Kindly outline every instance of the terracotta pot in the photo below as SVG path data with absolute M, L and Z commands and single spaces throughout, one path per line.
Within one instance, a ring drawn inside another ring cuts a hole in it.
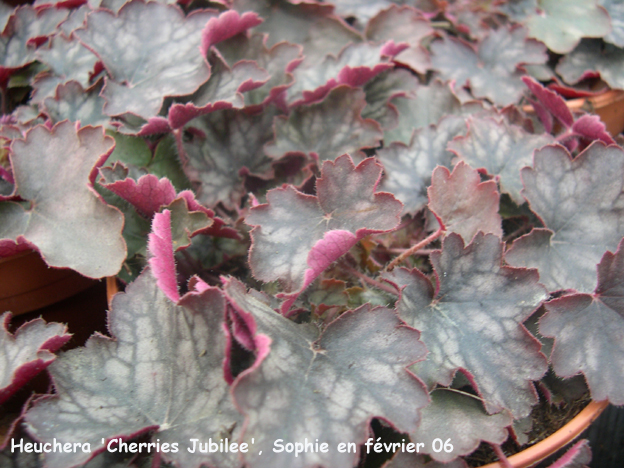
M 35 310 L 57 302 L 78 293 L 95 284 L 95 280 L 89 279 L 70 269 L 51 268 L 46 264 L 38 253 L 33 251 L 25 251 L 7 258 L 0 258 L 0 313 L 11 311 L 14 316 Z
M 576 438 L 595 421 L 602 412 L 608 405 L 608 401 L 591 402 L 576 416 L 560 429 L 545 439 L 518 453 L 507 458 L 513 468 L 528 468 L 533 467 L 541 461 L 552 455 L 571 442 Z M 505 468 L 501 462 L 496 462 L 485 465 L 481 468 Z

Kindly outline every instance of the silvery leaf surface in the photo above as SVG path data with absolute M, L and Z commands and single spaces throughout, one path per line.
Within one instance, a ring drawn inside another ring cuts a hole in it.
M 540 352 L 540 344 L 522 324 L 547 296 L 545 289 L 539 284 L 536 270 L 502 266 L 502 253 L 503 245 L 497 235 L 478 233 L 466 247 L 459 235 L 452 233 L 443 240 L 442 249 L 431 254 L 431 259 L 438 282 L 436 289 L 419 270 L 398 269 L 384 275 L 402 291 L 396 309 L 406 323 L 420 331 L 429 352 L 427 359 L 413 366 L 413 371 L 430 387 L 436 384 L 449 385 L 458 369 L 469 375 L 490 414 L 506 409 L 516 418 L 527 416 L 537 401 L 537 394 L 532 382 L 542 377 L 547 369 L 546 359 Z

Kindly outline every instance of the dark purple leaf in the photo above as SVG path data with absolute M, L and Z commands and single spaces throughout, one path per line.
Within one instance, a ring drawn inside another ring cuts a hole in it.
M 384 276 L 401 289 L 401 296 L 397 304 L 398 313 L 409 325 L 419 330 L 429 352 L 427 359 L 413 367 L 414 372 L 430 387 L 436 384 L 449 385 L 458 369 L 469 375 L 484 403 L 486 409 L 490 414 L 506 408 L 516 419 L 527 416 L 538 399 L 532 381 L 541 378 L 547 369 L 546 360 L 539 350 L 541 344 L 521 325 L 547 296 L 543 287 L 539 285 L 537 271 L 502 266 L 502 243 L 495 235 L 478 233 L 466 247 L 458 234 L 451 234 L 443 240 L 442 249 L 430 255 L 438 283 L 436 289 L 419 270 L 398 269 Z
M 568 378 L 579 373 L 584 374 L 591 391 L 592 399 L 599 401 L 606 399 L 617 405 L 624 404 L 624 343 L 621 338 L 624 334 L 624 245 L 621 241 L 616 253 L 606 252 L 598 266 L 598 285 L 594 294 L 575 294 L 562 297 L 546 303 L 547 313 L 540 319 L 539 330 L 543 335 L 555 338 L 555 342 L 551 357 L 553 367 L 557 375 Z
M 441 222 L 442 227 L 448 233 L 453 232 L 459 234 L 466 243 L 470 242 L 477 232 L 490 233 L 502 238 L 501 216 L 498 214 L 500 198 L 495 180 L 482 182 L 479 173 L 461 160 L 454 168 L 452 174 L 446 167 L 440 166 L 433 171 L 431 185 L 428 189 L 429 203 L 429 208 Z
M 246 12 L 241 15 L 235 10 L 228 10 L 221 13 L 217 18 L 211 18 L 207 23 L 202 32 L 201 39 L 201 47 L 202 53 L 207 57 L 210 47 L 222 41 L 226 40 L 251 28 L 260 24 L 262 21 L 255 12 Z
M 267 203 L 252 208 L 245 221 L 250 225 L 255 226 L 251 233 L 252 243 L 249 260 L 254 276 L 265 282 L 279 280 L 289 300 L 283 306 L 284 311 L 288 309 L 296 297 L 327 267 L 350 249 L 359 240 L 370 233 L 390 231 L 399 223 L 402 204 L 388 193 L 375 193 L 381 174 L 381 167 L 370 157 L 355 167 L 349 155 L 344 155 L 333 161 L 324 161 L 321 171 L 321 178 L 317 180 L 317 197 L 303 194 L 290 186 L 270 190 L 267 195 Z
M 377 155 L 384 168 L 384 177 L 381 184 L 381 189 L 389 192 L 396 196 L 404 205 L 404 213 L 413 214 L 423 208 L 428 202 L 427 189 L 431 182 L 431 174 L 436 166 L 445 166 L 450 168 L 454 155 L 446 149 L 447 145 L 453 138 L 466 132 L 466 125 L 463 118 L 450 116 L 441 120 L 438 125 L 432 125 L 417 129 L 413 134 L 411 143 L 407 146 L 401 143 L 394 143 L 377 151 Z
M 40 441 L 81 442 L 90 444 L 92 452 L 50 453 L 46 455 L 47 468 L 69 468 L 85 462 L 97 452 L 104 450 L 111 439 L 127 438 L 153 431 L 150 442 L 160 442 L 162 459 L 182 468 L 198 468 L 204 463 L 225 468 L 239 467 L 238 454 L 218 452 L 210 454 L 189 453 L 190 439 L 218 441 L 227 437 L 231 442 L 237 440 L 241 420 L 231 400 L 224 374 L 226 338 L 224 332 L 225 302 L 218 289 L 202 287 L 203 291 L 187 293 L 176 306 L 160 291 L 150 271 L 146 270 L 121 294 L 114 296 L 108 326 L 114 339 L 98 335 L 91 337 L 85 347 L 64 353 L 50 369 L 57 395 L 39 400 L 27 413 L 26 420 L 29 432 Z M 162 449 L 164 443 L 177 445 L 180 451 L 165 453 Z
M 505 255 L 506 261 L 512 265 L 538 268 L 541 282 L 551 291 L 562 289 L 576 289 L 582 292 L 592 292 L 596 286 L 596 266 L 605 252 L 616 248 L 624 233 L 624 210 L 620 207 L 624 183 L 620 174 L 624 171 L 624 151 L 618 147 L 595 142 L 574 159 L 562 146 L 548 146 L 535 152 L 534 168 L 524 168 L 521 173 L 525 188 L 523 195 L 529 202 L 532 211 L 540 217 L 546 229 L 535 229 L 531 233 L 516 240 L 511 248 Z
M 241 198 L 245 195 L 246 191 L 243 185 L 243 176 L 250 173 L 262 175 L 271 173 L 271 160 L 263 154 L 263 147 L 272 137 L 273 112 L 268 108 L 264 112 L 254 115 L 242 111 L 228 110 L 215 112 L 193 120 L 185 128 L 190 137 L 183 141 L 184 156 L 184 171 L 195 188 L 198 200 L 206 206 L 214 206 L 221 202 L 226 208 L 235 209 L 240 207 Z
M 547 134 L 534 135 L 527 132 L 520 127 L 509 124 L 503 120 L 499 121 L 489 118 L 469 117 L 468 122 L 468 133 L 455 139 L 449 143 L 448 149 L 454 152 L 473 167 L 479 169 L 483 168 L 491 175 L 496 176 L 499 180 L 501 192 L 508 193 L 519 206 L 525 201 L 519 192 L 523 187 L 519 172 L 523 167 L 532 165 L 534 150 L 555 142 L 554 138 Z
M 102 128 L 84 127 L 78 131 L 71 122 L 64 121 L 51 129 L 39 125 L 28 132 L 24 140 L 15 140 L 12 145 L 12 162 L 16 184 L 16 193 L 32 204 L 28 209 L 14 202 L 0 202 L 4 207 L 5 218 L 0 228 L 0 239 L 16 240 L 20 236 L 37 247 L 48 264 L 57 267 L 69 267 L 86 276 L 97 278 L 114 275 L 119 271 L 126 255 L 126 246 L 121 234 L 124 216 L 116 209 L 107 205 L 96 195 L 93 186 L 97 168 L 103 164 L 113 148 L 113 139 L 105 136 Z
M 362 110 L 366 104 L 363 90 L 342 86 L 331 91 L 322 102 L 306 106 L 301 106 L 293 110 L 288 117 L 278 117 L 275 122 L 275 141 L 266 145 L 265 150 L 266 154 L 273 158 L 278 159 L 289 154 L 298 154 L 309 155 L 319 161 L 332 160 L 345 153 L 355 154 L 358 150 L 377 146 L 383 135 L 377 123 L 371 120 L 366 120 L 361 117 Z
M 545 63 L 547 58 L 545 47 L 536 41 L 526 40 L 526 31 L 522 28 L 501 28 L 491 32 L 478 46 L 476 50 L 470 44 L 454 38 L 446 38 L 442 41 L 433 43 L 431 47 L 433 68 L 439 71 L 443 79 L 456 81 L 459 87 L 469 83 L 473 96 L 481 98 L 487 98 L 497 105 L 504 106 L 518 102 L 522 96 L 524 89 L 521 79 L 522 73 L 518 67 L 523 64 L 538 64 Z
M 100 171 L 105 178 L 100 180 L 100 184 L 130 203 L 146 218 L 151 218 L 161 207 L 170 203 L 176 196 L 176 191 L 169 179 L 165 178 L 159 179 L 152 174 L 147 174 L 143 175 L 136 180 L 124 173 L 125 177 L 113 181 L 109 169 Z
M 203 26 L 217 13 L 207 10 L 197 10 L 186 16 L 175 6 L 133 0 L 122 7 L 117 16 L 103 8 L 88 15 L 86 29 L 80 29 L 74 32 L 81 42 L 99 57 L 109 73 L 102 95 L 106 101 L 105 112 L 111 116 L 131 113 L 146 119 L 157 115 L 166 96 L 178 96 L 191 94 L 210 77 L 210 69 L 205 57 L 199 51 Z M 170 59 L 176 57 L 175 62 Z
M 373 308 L 367 304 L 354 311 L 345 312 L 319 335 L 317 327 L 310 324 L 296 324 L 281 316 L 254 295 L 247 293 L 244 284 L 230 278 L 225 284 L 225 292 L 237 315 L 252 332 L 259 358 L 255 365 L 236 382 L 233 392 L 237 405 L 246 417 L 243 441 L 255 440 L 254 449 L 245 458 L 254 468 L 310 468 L 320 466 L 328 468 L 354 466 L 359 455 L 353 453 L 339 453 L 336 449 L 339 442 L 362 443 L 366 437 L 371 419 L 380 416 L 402 432 L 415 431 L 419 420 L 419 409 L 427 404 L 428 398 L 421 383 L 405 368 L 425 356 L 425 349 L 418 340 L 419 333 L 404 325 L 391 310 L 381 307 Z M 284 443 L 303 443 L 306 438 L 310 442 L 328 443 L 328 453 L 277 454 L 272 451 L 274 441 L 281 438 Z
M 548 115 L 557 119 L 565 128 L 569 128 L 573 124 L 574 118 L 570 110 L 561 96 L 553 91 L 549 90 L 533 79 L 528 77 L 523 77 L 522 80 L 529 89 L 535 96 L 541 107 L 536 109 L 540 118 L 549 133 L 552 127 L 551 120 L 547 119 Z
M 574 135 L 590 141 L 601 141 L 606 144 L 617 144 L 606 129 L 605 123 L 601 121 L 598 115 L 585 114 L 583 115 L 575 121 L 570 130 Z
M 11 318 L 11 313 L 4 313 L 0 318 L 0 347 L 2 351 L 0 362 L 0 404 L 4 403 L 14 392 L 20 389 L 23 385 L 53 362 L 56 357 L 53 353 L 64 345 L 72 337 L 67 332 L 67 327 L 59 323 L 47 323 L 39 318 L 28 322 L 23 325 L 12 335 L 8 330 Z
M 424 447 L 419 452 L 427 454 L 435 460 L 447 463 L 461 456 L 471 454 L 478 446 L 481 441 L 500 445 L 507 439 L 508 433 L 506 429 L 512 422 L 512 418 L 506 411 L 492 415 L 486 413 L 481 402 L 475 397 L 442 388 L 434 391 L 430 394 L 431 400 L 430 404 L 421 411 L 421 422 L 416 431 L 410 433 L 411 440 L 424 443 Z M 438 446 L 433 443 L 435 439 L 450 440 L 453 447 L 452 451 L 448 452 L 444 450 L 437 452 L 431 449 Z

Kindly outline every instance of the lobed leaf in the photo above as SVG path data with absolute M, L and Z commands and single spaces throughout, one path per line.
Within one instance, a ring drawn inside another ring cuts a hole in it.
M 246 418 L 243 441 L 255 440 L 255 449 L 246 455 L 247 462 L 256 468 L 269 467 L 309 468 L 320 466 L 327 468 L 353 466 L 357 462 L 358 454 L 340 453 L 335 449 L 338 443 L 348 441 L 363 442 L 368 433 L 368 425 L 373 417 L 382 417 L 401 431 L 407 432 L 416 429 L 419 419 L 418 410 L 427 404 L 428 398 L 421 384 L 405 367 L 425 356 L 425 349 L 418 340 L 418 332 L 404 325 L 392 311 L 383 307 L 372 308 L 369 303 L 354 311 L 345 312 L 321 333 L 311 324 L 297 324 L 279 315 L 254 295 L 247 293 L 243 284 L 231 278 L 225 282 L 224 290 L 235 312 L 252 332 L 259 358 L 252 368 L 239 377 L 233 389 L 234 399 Z M 274 441 L 281 438 L 285 443 L 304 442 L 306 438 L 310 442 L 329 443 L 328 453 L 277 454 L 272 451 Z
M 511 417 L 506 411 L 491 415 L 485 412 L 482 405 L 477 398 L 442 388 L 434 391 L 430 394 L 431 403 L 422 410 L 422 420 L 417 430 L 410 433 L 411 440 L 424 443 L 424 448 L 420 451 L 427 454 L 434 460 L 446 463 L 456 459 L 460 456 L 469 454 L 476 450 L 481 441 L 499 445 L 507 439 L 508 433 L 506 429 L 513 422 Z M 449 452 L 445 450 L 438 452 L 432 450 L 436 438 L 446 441 L 450 439 L 454 449 Z
M 423 208 L 427 203 L 427 188 L 430 184 L 432 172 L 436 166 L 450 167 L 454 155 L 446 149 L 448 143 L 455 137 L 466 132 L 466 125 L 463 119 L 454 116 L 450 116 L 441 120 L 439 124 L 417 129 L 413 134 L 411 142 L 408 146 L 396 142 L 384 148 L 377 150 L 377 155 L 384 168 L 384 177 L 381 183 L 381 189 L 391 193 L 404 204 L 404 213 L 413 214 Z
M 540 280 L 551 291 L 563 289 L 576 289 L 581 292 L 590 292 L 596 288 L 595 268 L 603 254 L 610 249 L 615 249 L 624 234 L 624 212 L 620 206 L 624 181 L 619 175 L 624 168 L 624 153 L 620 147 L 606 145 L 596 141 L 574 159 L 562 146 L 548 146 L 535 152 L 534 168 L 524 168 L 521 175 L 526 189 L 522 192 L 533 212 L 543 221 L 545 229 L 534 229 L 531 233 L 516 240 L 511 248 L 505 255 L 506 261 L 511 265 L 537 268 L 540 273 Z
M 526 31 L 522 28 L 501 28 L 491 32 L 483 41 L 479 43 L 476 50 L 468 43 L 452 38 L 448 38 L 431 44 L 432 64 L 444 80 L 455 80 L 459 86 L 469 84 L 474 97 L 485 98 L 500 106 L 512 105 L 521 99 L 524 88 L 521 79 L 522 73 L 518 66 L 525 64 L 544 64 L 547 58 L 545 46 L 535 41 L 526 40 Z
M 54 438 L 61 443 L 80 441 L 90 443 L 92 452 L 50 453 L 46 455 L 46 467 L 51 468 L 66 468 L 83 463 L 105 448 L 109 441 L 115 438 L 125 439 L 150 432 L 149 440 L 163 444 L 178 444 L 179 452 L 161 453 L 162 459 L 182 468 L 198 468 L 206 462 L 214 466 L 232 468 L 239 467 L 238 454 L 219 452 L 208 454 L 190 453 L 190 439 L 217 440 L 227 437 L 232 441 L 236 440 L 241 420 L 231 401 L 224 373 L 226 339 L 224 333 L 225 302 L 219 290 L 212 288 L 186 294 L 177 305 L 168 300 L 156 285 L 156 281 L 149 270 L 145 270 L 123 293 L 114 297 L 109 318 L 109 329 L 114 339 L 95 334 L 84 347 L 64 353 L 50 370 L 57 394 L 40 400 L 25 414 L 28 430 L 38 441 L 51 442 Z
M 56 357 L 53 353 L 63 346 L 72 337 L 67 332 L 67 327 L 59 323 L 47 323 L 40 318 L 29 321 L 23 325 L 12 335 L 8 330 L 11 317 L 11 313 L 3 313 L 0 319 L 1 324 L 0 331 L 0 347 L 2 351 L 2 359 L 0 359 L 0 405 L 4 402 L 32 378 L 53 362 Z
M 524 201 L 520 193 L 523 187 L 519 172 L 523 167 L 532 165 L 534 150 L 555 142 L 554 138 L 547 134 L 534 135 L 527 132 L 520 127 L 509 124 L 503 120 L 499 122 L 491 118 L 468 117 L 468 133 L 464 136 L 460 136 L 449 142 L 448 149 L 452 151 L 473 167 L 479 169 L 483 168 L 490 174 L 497 177 L 499 181 L 501 192 L 508 193 L 517 205 L 521 205 Z
M 609 16 L 603 8 L 599 7 L 597 0 L 569 0 L 564 3 L 554 0 L 539 0 L 539 13 L 535 10 L 525 21 L 530 36 L 544 42 L 554 53 L 565 54 L 573 50 L 582 37 L 603 37 L 611 31 L 611 26 Z
M 81 126 L 105 126 L 110 127 L 110 118 L 102 112 L 106 101 L 99 94 L 99 89 L 94 89 L 86 92 L 81 85 L 75 81 L 71 81 L 57 86 L 54 96 L 45 98 L 43 102 L 42 110 L 54 124 L 66 120 L 77 123 Z
M 599 0 L 599 5 L 603 7 L 607 12 L 610 18 L 612 28 L 610 32 L 603 37 L 604 41 L 615 45 L 619 47 L 624 47 L 624 4 L 617 0 Z
M 446 167 L 438 166 L 433 172 L 431 185 L 428 189 L 429 203 L 429 208 L 436 216 L 447 233 L 453 232 L 459 234 L 466 243 L 470 242 L 477 232 L 490 233 L 502 238 L 502 223 L 500 215 L 498 214 L 500 198 L 495 180 L 482 182 L 479 173 L 461 160 L 454 168 L 452 174 Z
M 442 249 L 430 255 L 438 283 L 435 289 L 429 280 L 418 270 L 399 269 L 385 274 L 385 278 L 402 290 L 397 309 L 402 319 L 422 333 L 422 339 L 429 351 L 427 359 L 413 367 L 414 372 L 430 387 L 436 383 L 450 385 L 457 369 L 469 375 L 490 414 L 506 408 L 516 419 L 527 416 L 538 399 L 532 381 L 541 378 L 547 370 L 546 360 L 539 350 L 541 344 L 524 328 L 523 323 L 547 296 L 542 286 L 538 284 L 537 271 L 502 266 L 502 243 L 495 235 L 478 233 L 467 247 L 459 235 L 452 233 L 443 240 Z
M 163 177 L 159 179 L 152 174 L 147 174 L 140 176 L 137 181 L 131 177 L 127 177 L 127 172 L 123 174 L 125 177 L 112 181 L 112 177 L 107 170 L 100 173 L 104 176 L 100 181 L 100 184 L 130 203 L 146 218 L 152 218 L 155 213 L 159 211 L 160 207 L 169 204 L 176 196 L 176 190 L 168 179 Z
M 325 161 L 321 169 L 321 178 L 317 180 L 317 196 L 305 195 L 289 186 L 268 191 L 266 204 L 253 207 L 244 222 L 255 227 L 251 232 L 252 244 L 249 256 L 249 261 L 254 277 L 265 282 L 279 280 L 288 299 L 281 309 L 286 312 L 298 295 L 327 267 L 350 249 L 359 240 L 368 234 L 392 230 L 399 223 L 402 204 L 389 193 L 375 193 L 381 174 L 381 167 L 372 159 L 366 159 L 355 167 L 349 155 L 342 155 L 335 162 Z
M 599 401 L 607 399 L 616 405 L 624 404 L 624 344 L 621 338 L 624 334 L 624 244 L 621 240 L 615 253 L 606 252 L 598 265 L 598 284 L 594 294 L 574 294 L 558 298 L 546 303 L 547 312 L 539 321 L 539 332 L 546 336 L 555 338 L 551 359 L 555 372 L 561 377 L 570 377 L 579 373 L 583 373 L 591 391 L 592 399 Z
M 209 10 L 195 11 L 186 16 L 175 6 L 140 0 L 133 0 L 122 7 L 117 15 L 105 9 L 95 11 L 87 16 L 86 28 L 74 31 L 80 41 L 100 58 L 109 73 L 102 94 L 106 101 L 105 112 L 111 116 L 129 113 L 148 119 L 158 114 L 165 96 L 179 96 L 193 93 L 210 77 L 210 68 L 205 58 L 199 51 L 202 29 L 215 13 Z M 151 28 L 145 28 L 144 24 L 151 24 Z M 175 61 L 169 60 L 172 56 L 176 57 Z
M 240 207 L 241 199 L 246 193 L 243 183 L 245 175 L 250 173 L 262 175 L 271 173 L 270 159 L 263 154 L 263 147 L 272 137 L 272 127 L 274 112 L 268 108 L 263 112 L 255 115 L 242 111 L 229 110 L 217 111 L 193 120 L 184 128 L 190 136 L 183 141 L 184 171 L 193 185 L 199 201 L 206 206 L 215 206 L 220 202 L 229 209 L 236 209 Z
M 121 235 L 123 216 L 118 210 L 105 204 L 94 192 L 93 184 L 97 168 L 102 165 L 113 149 L 113 139 L 105 136 L 102 128 L 84 127 L 78 131 L 71 122 L 65 121 L 49 129 L 40 125 L 28 131 L 24 140 L 15 140 L 12 145 L 12 163 L 16 184 L 15 194 L 30 202 L 30 207 L 26 208 L 15 202 L 0 202 L 2 209 L 7 217 L 0 228 L 0 238 L 16 240 L 22 238 L 36 246 L 49 265 L 59 267 L 69 267 L 86 276 L 96 278 L 114 275 L 119 271 L 126 255 L 126 245 Z
M 575 84 L 585 77 L 585 75 L 591 72 L 595 72 L 599 73 L 601 78 L 613 89 L 624 89 L 624 79 L 622 79 L 622 72 L 624 69 L 624 52 L 618 47 L 609 44 L 605 44 L 600 40 L 584 40 L 570 53 L 563 57 L 559 62 L 556 68 L 557 73 L 568 83 Z
M 366 104 L 363 91 L 345 86 L 341 86 L 332 90 L 322 102 L 306 106 L 301 106 L 293 110 L 288 117 L 278 117 L 275 121 L 275 140 L 265 146 L 265 153 L 276 160 L 290 154 L 310 155 L 316 160 L 324 161 L 331 160 L 344 153 L 354 153 L 363 148 L 376 147 L 383 136 L 377 122 L 366 120 L 361 117 L 362 110 Z

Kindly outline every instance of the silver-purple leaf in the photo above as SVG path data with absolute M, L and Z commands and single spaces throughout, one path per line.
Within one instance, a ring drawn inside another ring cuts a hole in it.
M 2 350 L 0 362 L 0 404 L 5 402 L 11 395 L 38 373 L 52 363 L 56 356 L 53 353 L 66 343 L 70 339 L 71 335 L 67 333 L 67 327 L 59 323 L 47 323 L 40 318 L 28 322 L 23 325 L 12 335 L 8 330 L 11 317 L 10 313 L 3 313 L 0 317 L 0 346 Z
M 599 4 L 606 10 L 610 18 L 612 28 L 610 33 L 603 37 L 604 41 L 615 45 L 619 47 L 624 47 L 624 3 L 619 0 L 599 0 Z
M 233 405 L 224 376 L 226 338 L 224 331 L 225 302 L 219 290 L 208 288 L 187 293 L 176 306 L 159 290 L 150 270 L 145 270 L 123 293 L 114 297 L 108 326 L 114 339 L 98 335 L 92 336 L 84 347 L 64 353 L 50 369 L 57 395 L 39 401 L 27 412 L 26 419 L 29 432 L 39 441 L 90 442 L 93 453 L 48 453 L 46 457 L 47 468 L 67 468 L 85 462 L 97 452 L 105 449 L 109 439 L 126 438 L 153 431 L 152 440 L 170 444 L 178 443 L 179 452 L 160 453 L 163 460 L 172 462 L 180 468 L 199 468 L 203 463 L 226 468 L 239 467 L 238 454 L 218 452 L 210 454 L 189 453 L 190 439 L 205 441 L 226 438 L 235 441 L 240 428 L 240 417 Z
M 378 145 L 383 136 L 378 124 L 371 120 L 366 120 L 361 117 L 362 110 L 366 104 L 363 90 L 341 86 L 332 90 L 323 101 L 319 103 L 295 108 L 288 117 L 277 117 L 275 123 L 275 140 L 265 146 L 265 153 L 276 160 L 288 154 L 298 154 L 309 155 L 319 161 L 332 160 L 345 153 L 356 154 L 360 149 L 374 147 Z
M 498 192 L 496 182 L 491 180 L 481 182 L 480 173 L 460 160 L 451 173 L 446 167 L 440 166 L 436 167 L 432 174 L 432 183 L 428 189 L 429 203 L 428 207 L 436 215 L 446 233 L 453 232 L 459 234 L 466 243 L 470 242 L 477 232 L 490 233 L 502 238 L 502 221 L 498 213 L 500 196 Z
M 534 229 L 531 233 L 516 240 L 504 257 L 510 265 L 537 268 L 540 274 L 540 280 L 551 291 L 563 289 L 575 289 L 581 292 L 592 292 L 596 286 L 596 266 L 605 252 L 616 248 L 624 233 L 624 210 L 621 204 L 624 182 L 621 175 L 624 171 L 624 151 L 615 145 L 607 146 L 596 141 L 574 159 L 562 146 L 548 146 L 535 152 L 534 168 L 523 168 L 522 177 L 525 187 L 523 194 L 529 203 L 531 209 L 543 222 L 545 229 Z
M 382 190 L 390 192 L 404 204 L 404 213 L 413 214 L 423 208 L 428 202 L 427 189 L 431 182 L 432 172 L 436 166 L 450 167 L 454 155 L 446 149 L 447 145 L 453 138 L 466 132 L 466 125 L 463 118 L 454 116 L 449 116 L 440 121 L 439 125 L 430 125 L 416 130 L 413 134 L 411 143 L 407 146 L 402 143 L 394 143 L 377 151 L 377 155 L 384 168 L 385 174 L 380 186 Z
M 574 84 L 583 79 L 588 72 L 596 72 L 600 73 L 600 77 L 613 89 L 624 89 L 624 80 L 622 77 L 624 70 L 624 51 L 620 48 L 609 44 L 605 44 L 600 40 L 584 40 L 570 53 L 563 57 L 557 65 L 556 70 L 567 83 Z
M 291 186 L 270 190 L 267 195 L 267 203 L 252 208 L 245 221 L 249 225 L 255 226 L 251 233 L 252 245 L 249 256 L 249 261 L 254 277 L 265 282 L 279 280 L 289 300 L 283 305 L 286 311 L 300 292 L 334 261 L 344 254 L 364 236 L 372 233 L 392 230 L 398 225 L 403 205 L 390 194 L 375 192 L 383 169 L 372 158 L 366 159 L 355 167 L 349 155 L 344 155 L 333 161 L 325 161 L 321 169 L 321 178 L 317 180 L 317 196 L 305 195 Z
M 419 411 L 429 400 L 421 383 L 405 368 L 424 357 L 426 350 L 418 338 L 418 332 L 404 325 L 392 310 L 382 307 L 373 308 L 367 304 L 354 311 L 345 312 L 321 333 L 311 324 L 297 324 L 279 315 L 254 295 L 247 293 L 244 285 L 234 279 L 226 280 L 225 293 L 234 309 L 234 314 L 240 317 L 253 332 L 260 360 L 236 382 L 233 392 L 237 405 L 245 416 L 244 441 L 255 440 L 254 449 L 244 457 L 253 468 L 310 468 L 320 466 L 327 468 L 341 468 L 355 465 L 357 453 L 339 453 L 336 447 L 339 442 L 363 442 L 368 433 L 368 427 L 372 418 L 381 417 L 403 432 L 415 431 L 419 420 Z M 285 443 L 304 442 L 306 438 L 310 442 L 328 443 L 328 453 L 277 454 L 273 452 L 273 444 L 279 438 Z
M 53 96 L 44 99 L 42 108 L 42 112 L 48 116 L 52 123 L 56 123 L 66 120 L 78 123 L 83 127 L 88 125 L 95 126 L 101 125 L 107 127 L 111 127 L 110 117 L 104 114 L 103 109 L 105 101 L 99 94 L 99 89 L 94 89 L 87 91 L 76 81 L 68 81 L 67 83 L 59 84 Z
M 504 120 L 498 121 L 490 118 L 468 117 L 468 133 L 455 139 L 449 143 L 448 149 L 454 152 L 474 168 L 479 169 L 483 168 L 490 174 L 499 178 L 501 192 L 508 193 L 519 206 L 524 200 L 520 193 L 523 187 L 520 175 L 521 168 L 532 165 L 534 151 L 546 145 L 554 143 L 554 138 L 547 134 L 532 135 L 527 132 L 520 127 L 508 123 Z
M 103 8 L 88 15 L 85 29 L 79 29 L 74 32 L 81 42 L 99 57 L 109 73 L 102 93 L 106 101 L 105 112 L 111 116 L 129 113 L 148 119 L 158 114 L 166 96 L 177 96 L 191 94 L 210 77 L 210 69 L 205 57 L 200 53 L 201 33 L 208 20 L 216 16 L 215 12 L 207 10 L 197 10 L 187 16 L 176 6 L 133 0 L 123 6 L 117 15 Z M 170 57 L 177 57 L 174 62 Z M 146 28 L 146 23 L 152 27 Z
M 616 253 L 606 252 L 598 266 L 598 285 L 594 294 L 575 294 L 561 297 L 546 303 L 547 313 L 540 318 L 539 329 L 541 334 L 556 339 L 551 356 L 552 365 L 557 375 L 566 378 L 580 373 L 584 375 L 591 391 L 592 399 L 599 401 L 607 399 L 615 405 L 624 405 L 624 323 L 624 243 L 620 242 Z
M 78 82 L 85 89 L 91 88 L 90 77 L 98 60 L 95 55 L 75 39 L 71 40 L 61 36 L 56 36 L 51 41 L 49 47 L 41 48 L 36 51 L 37 60 L 45 64 L 50 68 L 50 72 L 36 78 L 33 84 L 34 89 L 31 98 L 31 102 L 39 102 L 48 97 L 54 96 L 56 87 L 71 80 Z
M 303 59 L 301 46 L 285 42 L 281 42 L 268 49 L 265 44 L 265 35 L 255 34 L 250 37 L 239 35 L 219 44 L 218 49 L 221 55 L 231 67 L 242 60 L 252 60 L 269 74 L 270 78 L 264 85 L 248 92 L 245 96 L 248 105 L 264 104 L 279 97 L 293 82 L 292 69 Z
M 229 209 L 239 208 L 241 199 L 246 193 L 243 183 L 243 176 L 250 173 L 264 175 L 271 171 L 271 160 L 263 154 L 263 147 L 273 136 L 273 112 L 267 108 L 263 113 L 253 115 L 244 111 L 228 110 L 214 112 L 190 121 L 185 128 L 189 136 L 183 140 L 184 171 L 193 185 L 198 199 L 202 204 L 212 207 L 220 202 Z
M 97 195 L 93 187 L 97 168 L 103 164 L 113 149 L 114 140 L 104 135 L 103 127 L 84 127 L 78 131 L 71 122 L 65 121 L 49 129 L 40 125 L 30 130 L 24 140 L 14 140 L 12 147 L 12 164 L 16 185 L 16 194 L 32 204 L 28 209 L 15 202 L 0 202 L 10 211 L 0 227 L 0 239 L 10 238 L 15 241 L 20 237 L 37 247 L 46 261 L 51 266 L 71 268 L 88 277 L 97 278 L 114 275 L 119 271 L 126 255 L 126 246 L 122 236 L 123 216 L 117 209 L 105 204 Z
M 502 266 L 502 244 L 499 238 L 491 234 L 478 233 L 470 244 L 465 246 L 460 236 L 452 233 L 443 240 L 442 249 L 430 255 L 438 281 L 436 289 L 419 270 L 398 269 L 384 275 L 386 279 L 395 284 L 402 290 L 397 309 L 402 319 L 422 333 L 422 339 L 429 351 L 428 358 L 412 367 L 414 371 L 429 387 L 436 384 L 450 385 L 456 372 L 460 369 L 470 375 L 489 414 L 506 409 L 516 418 L 528 416 L 538 397 L 531 381 L 541 378 L 547 369 L 546 359 L 540 352 L 540 344 L 522 324 L 547 296 L 543 287 L 539 285 L 537 271 Z
M 526 39 L 526 31 L 522 28 L 501 28 L 493 31 L 474 49 L 472 45 L 454 38 L 446 38 L 442 41 L 434 42 L 431 46 L 433 68 L 438 71 L 444 80 L 455 80 L 460 87 L 468 83 L 474 96 L 480 98 L 487 98 L 497 105 L 504 106 L 518 102 L 522 96 L 525 88 L 520 78 L 524 74 L 518 69 L 521 64 L 544 64 L 547 58 L 545 47 L 536 41 Z
M 508 433 L 506 429 L 512 422 L 511 416 L 505 411 L 496 414 L 490 415 L 485 411 L 480 401 L 475 397 L 442 388 L 434 391 L 430 394 L 431 403 L 421 411 L 421 422 L 417 430 L 410 433 L 411 440 L 424 443 L 424 447 L 420 452 L 428 454 L 435 460 L 442 462 L 450 462 L 458 457 L 472 453 L 479 445 L 481 441 L 499 445 L 507 439 Z M 450 439 L 454 449 L 449 452 L 445 450 L 437 452 L 432 450 L 436 438 L 446 441 Z

